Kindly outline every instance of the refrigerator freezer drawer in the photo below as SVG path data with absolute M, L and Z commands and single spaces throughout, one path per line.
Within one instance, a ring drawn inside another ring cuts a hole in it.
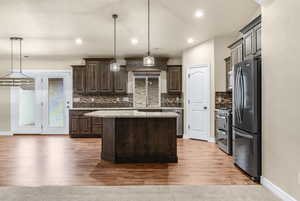
M 233 130 L 233 155 L 235 163 L 238 166 L 256 180 L 260 180 L 259 179 L 261 175 L 261 136 L 259 135 L 253 135 L 235 128 Z

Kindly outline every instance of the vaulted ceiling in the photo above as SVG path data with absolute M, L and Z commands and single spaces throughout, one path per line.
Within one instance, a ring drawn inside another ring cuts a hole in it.
M 15 35 L 24 37 L 24 54 L 33 57 L 77 56 L 81 57 L 88 56 L 107 56 L 112 55 L 113 31 L 113 21 L 111 17 L 113 13 L 119 14 L 118 25 L 118 54 L 122 56 L 137 55 L 141 55 L 146 52 L 147 42 L 147 26 L 146 0 L 32 0 L 0 0 L 0 56 L 8 56 L 10 51 L 9 41 L 8 38 Z M 171 56 L 181 55 L 182 50 L 190 46 L 187 42 L 187 38 L 192 37 L 198 42 L 207 40 L 215 36 L 232 34 L 238 31 L 244 25 L 245 25 L 258 8 L 258 4 L 251 0 L 151 0 L 152 5 L 151 9 L 152 15 L 151 24 L 152 42 L 151 49 L 156 54 L 163 54 Z M 197 9 L 203 10 L 204 14 L 202 18 L 195 18 L 194 14 Z M 75 44 L 74 40 L 79 37 L 83 39 L 83 44 L 79 46 Z M 134 37 L 140 40 L 136 46 L 132 45 L 130 40 Z

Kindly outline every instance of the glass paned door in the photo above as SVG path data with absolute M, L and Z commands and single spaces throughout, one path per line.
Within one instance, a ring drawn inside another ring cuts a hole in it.
M 35 88 L 30 89 L 12 88 L 12 95 L 11 99 L 12 105 L 12 115 L 11 119 L 12 123 L 12 129 L 14 133 L 23 134 L 69 134 L 69 127 L 68 123 L 69 121 L 68 108 L 71 101 L 72 90 L 71 87 L 71 73 L 67 72 L 52 73 L 48 73 L 37 71 L 30 71 L 30 75 L 35 78 Z
M 56 75 L 50 75 L 43 79 L 44 87 L 44 91 L 43 89 L 44 94 L 43 115 L 43 134 L 68 134 L 69 130 L 68 119 L 68 105 L 70 104 L 71 88 L 70 83 L 70 79 L 68 76 Z
M 41 85 L 40 80 L 37 76 L 31 75 L 35 80 L 35 86 L 31 88 L 24 89 L 19 87 L 17 88 L 11 88 L 11 125 L 12 129 L 15 134 L 38 134 L 42 132 L 41 125 L 41 108 L 40 101 L 41 97 L 39 96 L 41 89 Z

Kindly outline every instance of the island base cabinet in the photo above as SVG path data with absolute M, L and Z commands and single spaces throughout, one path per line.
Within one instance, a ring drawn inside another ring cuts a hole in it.
M 178 162 L 177 153 L 176 121 L 176 118 L 118 118 L 112 119 L 104 119 L 104 126 L 102 144 L 102 148 L 101 159 L 117 163 L 145 163 L 149 162 L 170 163 Z

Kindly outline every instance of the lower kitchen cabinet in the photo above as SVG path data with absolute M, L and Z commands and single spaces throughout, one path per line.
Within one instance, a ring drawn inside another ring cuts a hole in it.
M 70 137 L 75 138 L 97 138 L 102 137 L 103 125 L 103 119 L 101 118 L 93 118 L 84 116 L 85 113 L 94 112 L 89 110 L 87 111 L 80 110 L 76 111 L 77 110 L 73 110 L 69 112 L 70 120 L 69 129 L 70 133 Z

